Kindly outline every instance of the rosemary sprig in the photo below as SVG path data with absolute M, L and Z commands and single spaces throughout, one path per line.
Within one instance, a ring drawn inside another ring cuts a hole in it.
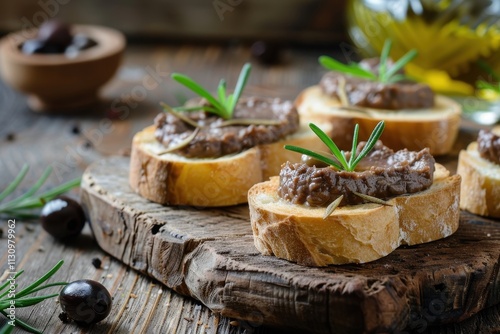
M 217 90 L 217 97 L 215 97 L 206 89 L 191 78 L 183 74 L 178 73 L 174 73 L 170 76 L 178 82 L 188 88 L 201 97 L 206 99 L 211 104 L 207 106 L 189 107 L 176 107 L 175 109 L 179 111 L 185 111 L 202 110 L 213 113 L 226 120 L 231 119 L 233 115 L 235 107 L 239 99 L 248 80 L 251 69 L 251 65 L 246 62 L 241 71 L 233 93 L 228 95 L 226 81 L 223 79 L 220 80 Z
M 21 170 L 15 178 L 0 194 L 0 216 L 7 215 L 10 217 L 27 218 L 35 218 L 39 216 L 33 212 L 33 209 L 40 208 L 48 201 L 80 185 L 82 179 L 78 178 L 70 181 L 53 188 L 40 194 L 36 194 L 43 185 L 50 175 L 53 170 L 49 167 L 45 170 L 41 176 L 30 189 L 23 194 L 9 201 L 5 202 L 5 198 L 15 191 L 25 177 L 29 169 L 28 165 L 24 165 Z
M 17 308 L 27 307 L 35 305 L 45 300 L 58 296 L 58 293 L 39 296 L 31 296 L 33 293 L 57 286 L 65 286 L 68 282 L 58 282 L 43 284 L 56 273 L 65 262 L 61 259 L 56 265 L 45 274 L 23 289 L 18 292 L 18 283 L 12 285 L 10 279 L 6 280 L 0 287 L 0 313 L 10 319 L 9 316 L 8 309 L 13 304 Z M 14 328 L 18 326 L 32 333 L 42 333 L 41 331 L 33 327 L 21 320 L 16 315 L 16 318 L 12 320 L 15 326 L 10 325 L 10 321 L 0 329 L 0 334 L 4 334 L 11 333 Z M 25 270 L 21 270 L 14 275 L 14 280 L 17 281 L 17 279 Z
M 393 43 L 389 40 L 386 40 L 382 50 L 378 67 L 378 73 L 364 68 L 356 62 L 352 62 L 348 64 L 344 64 L 328 56 L 323 56 L 319 57 L 319 61 L 322 66 L 329 70 L 337 71 L 352 76 L 388 84 L 398 82 L 407 79 L 407 77 L 397 73 L 418 55 L 418 53 L 415 49 L 411 50 L 389 67 L 388 64 L 390 52 Z
M 372 149 L 382 134 L 385 126 L 384 121 L 380 121 L 375 127 L 369 138 L 360 153 L 356 156 L 356 151 L 358 140 L 359 125 L 356 123 L 354 130 L 351 154 L 348 162 L 347 160 L 345 152 L 339 149 L 332 139 L 318 127 L 314 124 L 308 124 L 312 130 L 323 142 L 330 150 L 336 160 L 316 152 L 303 148 L 291 145 L 285 145 L 285 149 L 310 156 L 311 157 L 334 167 L 340 170 L 350 171 L 350 172 L 354 171 L 356 166 Z
M 498 82 L 495 84 L 489 82 L 484 80 L 478 80 L 476 84 L 477 89 L 490 90 L 494 92 L 499 93 L 500 93 L 500 74 L 496 73 L 492 67 L 487 63 L 484 61 L 480 60 L 479 62 L 478 60 L 478 65 L 485 71 L 495 80 Z

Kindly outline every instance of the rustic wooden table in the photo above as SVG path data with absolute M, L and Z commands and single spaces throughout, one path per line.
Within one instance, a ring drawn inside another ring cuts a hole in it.
M 127 155 L 132 137 L 137 131 L 151 124 L 156 114 L 160 112 L 159 103 L 163 101 L 175 105 L 192 95 L 168 79 L 172 71 L 185 73 L 196 78 L 204 85 L 212 87 L 224 76 L 233 85 L 243 62 L 252 60 L 248 48 L 237 44 L 224 47 L 212 45 L 199 46 L 181 45 L 157 46 L 128 46 L 120 72 L 104 89 L 102 104 L 85 112 L 60 114 L 36 114 L 27 107 L 25 97 L 0 83 L 0 190 L 4 188 L 25 163 L 31 167 L 28 175 L 20 190 L 25 189 L 49 166 L 54 170 L 45 187 L 47 188 L 81 175 L 89 164 L 110 155 Z M 56 241 L 41 229 L 38 222 L 16 219 L 16 240 L 15 267 L 26 271 L 18 280 L 21 287 L 39 276 L 63 258 L 65 262 L 55 279 L 69 281 L 85 278 L 101 281 L 113 295 L 114 304 L 110 317 L 89 329 L 81 328 L 72 323 L 66 325 L 57 317 L 61 311 L 55 298 L 36 306 L 18 310 L 17 316 L 47 333 L 279 333 L 276 329 L 267 328 L 258 323 L 251 323 L 219 316 L 195 300 L 180 296 L 157 282 L 127 267 L 101 250 L 96 243 L 89 228 L 74 242 L 69 244 Z M 287 49 L 284 55 L 284 62 L 268 68 L 255 62 L 248 86 L 254 93 L 292 98 L 304 87 L 315 84 L 323 72 L 315 59 L 322 54 L 319 50 Z M 426 328 L 425 331 L 435 333 L 473 333 L 500 330 L 500 319 L 498 307 L 493 307 L 460 324 L 453 324 L 440 328 Z M 8 217 L 2 217 L 0 227 L 3 231 L 0 241 L 0 282 L 6 278 L 7 268 L 6 226 Z M 465 121 L 456 151 L 473 138 L 478 127 Z M 456 155 L 440 159 L 451 168 L 455 169 Z M 102 268 L 96 269 L 91 263 L 94 258 L 102 259 Z M 78 198 L 78 190 L 71 194 Z

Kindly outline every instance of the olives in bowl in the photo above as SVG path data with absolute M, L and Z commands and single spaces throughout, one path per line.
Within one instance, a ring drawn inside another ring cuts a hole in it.
M 76 57 L 79 52 L 94 46 L 98 43 L 88 36 L 82 33 L 74 34 L 72 32 L 71 26 L 63 22 L 55 20 L 51 20 L 43 23 L 38 30 L 36 37 L 32 39 L 29 39 L 20 44 L 20 50 L 25 54 L 64 54 L 69 57 Z
M 71 25 L 71 41 L 69 45 L 61 46 L 68 42 L 67 33 L 56 31 L 52 26 L 52 31 L 44 32 L 40 29 L 31 31 L 21 31 L 12 33 L 0 39 L 0 74 L 4 82 L 27 95 L 29 108 L 37 112 L 69 112 L 77 110 L 84 110 L 99 102 L 99 91 L 115 74 L 121 62 L 126 43 L 125 37 L 121 32 L 107 27 L 88 25 Z M 31 49 L 24 52 L 24 48 Z

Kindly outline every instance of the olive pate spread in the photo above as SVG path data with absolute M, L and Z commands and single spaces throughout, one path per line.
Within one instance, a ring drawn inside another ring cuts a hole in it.
M 184 114 L 200 125 L 200 131 L 193 140 L 175 152 L 189 158 L 214 158 L 237 153 L 255 146 L 275 142 L 297 131 L 299 127 L 299 115 L 292 102 L 271 98 L 246 98 L 239 101 L 234 111 L 233 119 L 275 120 L 280 122 L 276 125 L 265 125 L 259 124 L 222 126 L 224 120 L 216 115 L 201 111 L 185 113 Z M 160 113 L 155 120 L 156 129 L 155 138 L 167 148 L 179 144 L 193 133 L 194 128 L 172 114 Z
M 394 83 L 383 83 L 356 77 L 347 76 L 339 72 L 332 71 L 325 74 L 322 78 L 319 84 L 325 94 L 339 98 L 339 91 L 343 89 L 347 97 L 349 104 L 354 106 L 392 110 L 407 109 L 430 108 L 434 106 L 434 93 L 429 86 L 409 81 L 402 81 Z M 378 62 L 373 59 L 368 59 L 360 62 L 360 65 L 378 75 Z M 390 68 L 391 63 L 387 64 Z
M 500 164 L 500 137 L 496 135 L 490 131 L 484 130 L 480 130 L 477 141 L 478 143 L 478 150 L 481 157 L 490 161 L 496 164 Z
M 329 166 L 324 168 L 321 164 L 310 166 L 305 163 L 286 163 L 281 170 L 278 195 L 282 198 L 294 204 L 306 204 L 313 207 L 327 206 L 342 195 L 344 196 L 340 205 L 352 205 L 366 203 L 364 199 L 354 194 L 355 192 L 381 199 L 387 199 L 395 196 L 414 193 L 427 189 L 432 185 L 435 166 L 435 160 L 427 148 L 417 152 L 413 152 L 406 149 L 395 152 L 384 146 L 379 140 L 372 151 L 358 164 L 355 172 L 339 171 Z M 363 142 L 358 145 L 357 152 L 366 144 Z M 348 159 L 350 154 L 346 154 Z

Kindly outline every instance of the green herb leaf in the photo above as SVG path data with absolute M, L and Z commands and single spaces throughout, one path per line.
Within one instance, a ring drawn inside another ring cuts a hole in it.
M 35 305 L 45 300 L 58 296 L 59 294 L 57 293 L 39 296 L 27 297 L 29 295 L 42 290 L 57 286 L 63 286 L 67 284 L 66 282 L 58 282 L 42 285 L 58 271 L 63 264 L 63 260 L 60 260 L 57 264 L 46 273 L 23 289 L 20 292 L 16 292 L 15 296 L 10 298 L 4 298 L 9 295 L 4 292 L 0 295 L 0 313 L 7 317 L 8 316 L 6 310 L 14 300 L 16 308 L 27 307 Z M 32 333 L 42 333 L 39 330 L 22 321 L 16 317 L 15 322 L 16 325 Z M 0 333 L 10 333 L 14 327 L 7 324 L 7 325 L 0 330 Z M 8 289 L 10 285 L 10 281 L 8 280 L 0 286 L 0 291 Z M 23 269 L 14 276 L 15 280 L 23 273 Z M 16 283 L 16 291 L 18 285 Z
M 379 77 L 380 81 L 385 82 L 386 80 L 387 65 L 391 48 L 392 46 L 392 41 L 388 39 L 384 43 L 384 45 L 381 54 L 379 64 Z
M 417 50 L 411 50 L 408 52 L 390 67 L 388 65 L 392 44 L 391 40 L 385 40 L 381 54 L 378 69 L 378 73 L 364 68 L 357 63 L 353 62 L 347 65 L 327 56 L 323 56 L 319 57 L 319 61 L 322 66 L 330 70 L 337 71 L 349 75 L 383 83 L 394 83 L 399 81 L 409 79 L 405 76 L 398 74 L 398 72 L 418 55 Z
M 226 120 L 232 118 L 234 113 L 235 108 L 247 83 L 251 68 L 251 64 L 247 63 L 242 67 L 233 94 L 227 95 L 226 81 L 224 79 L 220 80 L 217 90 L 217 98 L 213 96 L 209 91 L 200 85 L 191 78 L 183 74 L 176 73 L 172 74 L 172 78 L 181 84 L 188 88 L 201 97 L 205 98 L 209 102 L 211 106 L 206 106 L 199 108 L 188 108 L 178 107 L 173 109 L 187 111 L 198 110 L 202 109 L 208 112 L 213 113 Z
M 416 50 L 410 50 L 410 51 L 397 61 L 389 68 L 385 74 L 384 81 L 381 82 L 388 82 L 394 75 L 411 61 L 419 54 Z
M 479 60 L 478 63 L 479 66 L 496 80 L 496 81 L 500 81 L 500 75 L 496 73 L 492 67 L 486 62 L 482 60 Z
M 339 164 L 335 161 L 319 153 L 303 148 L 291 145 L 285 145 L 284 147 L 285 149 L 299 153 L 304 154 L 327 164 L 333 166 L 338 169 L 341 170 L 343 169 L 342 165 Z
M 373 148 L 383 132 L 385 125 L 384 121 L 380 121 L 376 126 L 370 136 L 364 147 L 356 157 L 356 151 L 358 140 L 359 125 L 356 125 L 354 131 L 351 155 L 349 161 L 347 161 L 345 152 L 341 151 L 329 136 L 320 129 L 320 128 L 313 124 L 308 124 L 313 131 L 325 144 L 330 150 L 333 155 L 338 161 L 338 163 L 334 160 L 324 155 L 307 149 L 285 144 L 285 149 L 310 156 L 311 157 L 334 167 L 340 170 L 350 171 L 350 172 L 354 171 L 357 165 Z
M 384 121 L 380 121 L 376 126 L 372 132 L 364 147 L 355 160 L 354 159 L 353 165 L 351 170 L 354 170 L 354 168 L 373 148 L 378 140 L 381 136 L 385 127 L 385 125 Z
M 240 73 L 235 89 L 233 95 L 233 99 L 229 102 L 231 103 L 227 106 L 228 112 L 229 110 L 231 117 L 234 110 L 235 106 L 241 95 L 245 86 L 246 86 L 251 69 L 251 65 L 249 63 L 245 63 Z
M 208 102 L 218 109 L 222 110 L 224 109 L 223 105 L 218 102 L 208 91 L 196 82 L 191 78 L 183 74 L 177 73 L 173 73 L 171 76 L 172 78 L 181 84 L 190 89 L 201 97 L 205 98 Z
M 51 168 L 47 168 L 42 175 L 32 187 L 24 194 L 10 201 L 0 204 L 0 215 L 8 215 L 12 217 L 27 218 L 35 218 L 39 216 L 29 211 L 43 206 L 48 201 L 80 185 L 82 179 L 80 178 L 75 179 L 53 188 L 40 194 L 36 195 L 37 190 L 38 191 L 48 178 L 51 172 Z M 0 195 L 1 200 L 5 199 L 10 194 L 19 186 L 27 173 L 29 168 L 24 166 L 14 180 Z
M 352 63 L 347 65 L 340 62 L 330 57 L 326 56 L 320 56 L 319 59 L 320 64 L 327 69 L 340 72 L 354 76 L 363 78 L 371 80 L 375 80 L 377 78 L 375 74 L 361 67 L 357 63 Z
M 330 137 L 317 126 L 316 125 L 311 123 L 312 124 L 308 124 L 313 131 L 323 142 L 330 150 L 332 153 L 339 161 L 342 166 L 344 170 L 349 170 L 349 167 L 344 155 Z

